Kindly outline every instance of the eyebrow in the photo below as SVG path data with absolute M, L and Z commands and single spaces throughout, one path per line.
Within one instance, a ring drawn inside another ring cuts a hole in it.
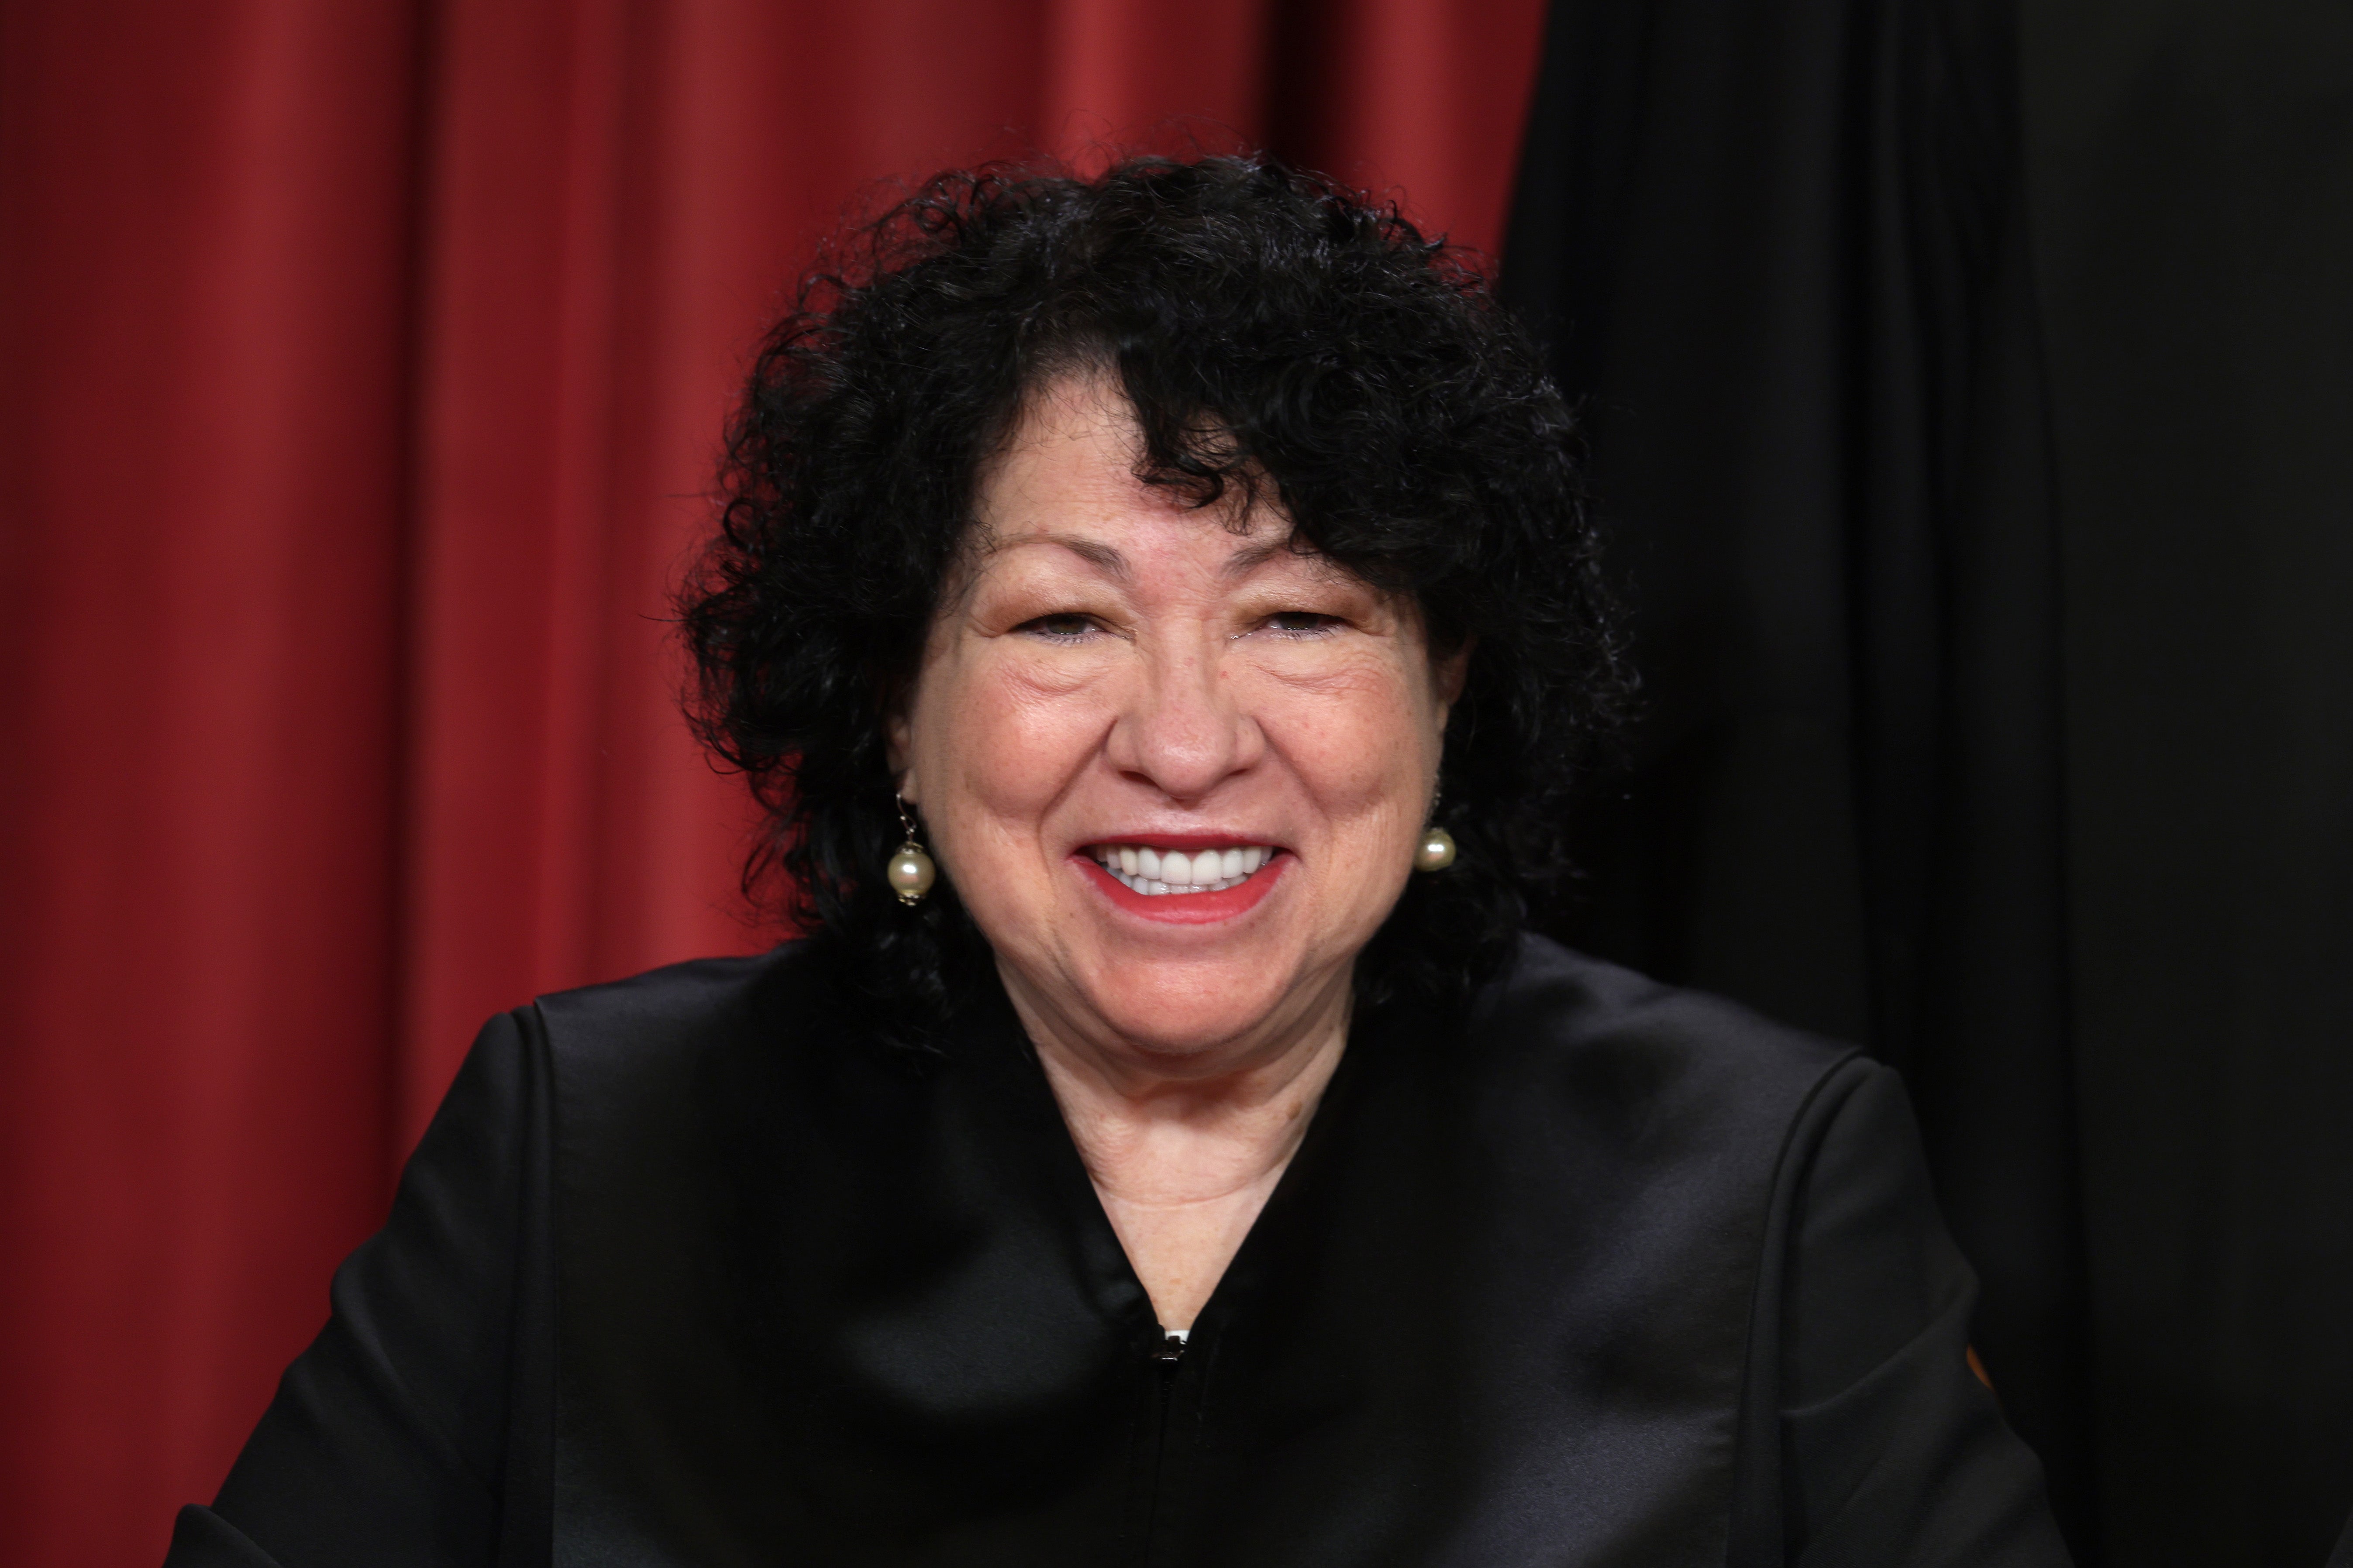
M 1056 545 L 1071 552 L 1117 581 L 1132 582 L 1133 572 L 1124 555 L 1113 546 L 1082 536 L 1061 533 L 1044 533 L 1003 542 L 997 548 L 1020 543 L 1045 543 Z M 1246 576 L 1265 562 L 1290 548 L 1289 539 L 1272 539 L 1235 550 L 1221 568 L 1221 575 L 1230 580 Z
M 1288 537 L 1271 540 L 1237 550 L 1228 560 L 1221 570 L 1223 575 L 1229 579 L 1238 579 L 1248 574 L 1271 557 L 1291 548 Z
M 1072 552 L 1116 580 L 1125 582 L 1132 580 L 1132 570 L 1124 556 L 1114 547 L 1081 536 L 1061 533 L 1028 534 L 1016 539 L 1005 540 L 993 546 L 991 552 L 1020 544 L 1043 543 L 1057 545 Z

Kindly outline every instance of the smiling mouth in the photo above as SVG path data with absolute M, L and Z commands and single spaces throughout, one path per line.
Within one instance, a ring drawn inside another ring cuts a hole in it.
M 1222 847 L 1206 847 L 1192 852 L 1158 849 L 1149 846 L 1103 844 L 1089 847 L 1083 853 L 1130 890 L 1147 897 L 1196 895 L 1221 891 L 1240 886 L 1271 862 L 1280 851 L 1268 846 L 1237 844 Z

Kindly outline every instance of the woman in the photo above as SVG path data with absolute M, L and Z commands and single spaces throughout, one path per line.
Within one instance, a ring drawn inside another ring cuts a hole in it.
M 759 791 L 806 938 L 761 959 L 698 963 L 543 1001 L 491 1023 L 410 1166 L 390 1223 L 337 1276 L 334 1318 L 287 1380 L 212 1510 L 184 1512 L 173 1563 L 2060 1563 L 2036 1469 L 1965 1364 L 1972 1283 L 1936 1218 L 1901 1089 L 1868 1059 L 1521 935 L 1525 908 L 1557 876 L 1563 793 L 1620 684 L 1561 401 L 1472 273 L 1393 214 L 1262 163 L 1129 163 L 1098 178 L 944 177 L 873 227 L 768 338 L 732 436 L 724 528 L 686 609 L 708 739 Z

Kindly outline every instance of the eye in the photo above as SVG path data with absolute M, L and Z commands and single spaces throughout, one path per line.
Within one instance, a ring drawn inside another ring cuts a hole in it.
M 1039 616 L 1020 624 L 1015 629 L 1021 633 L 1051 642 L 1070 643 L 1083 640 L 1098 630 L 1092 616 L 1076 613 L 1059 613 Z
M 1280 637 L 1293 638 L 1310 638 L 1329 635 L 1343 626 L 1340 617 L 1314 612 L 1294 610 L 1279 612 L 1270 616 L 1261 623 L 1263 628 Z

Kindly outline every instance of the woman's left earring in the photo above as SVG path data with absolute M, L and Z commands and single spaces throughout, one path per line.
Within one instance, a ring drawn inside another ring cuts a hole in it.
M 1457 851 L 1455 842 L 1449 832 L 1441 826 L 1430 826 L 1422 835 L 1415 853 L 1414 865 L 1418 871 L 1433 872 L 1444 869 L 1453 864 Z
M 904 841 L 890 858 L 886 874 L 888 882 L 902 903 L 911 906 L 920 903 L 937 879 L 935 864 L 918 840 L 916 826 L 902 797 L 896 802 L 905 834 Z

